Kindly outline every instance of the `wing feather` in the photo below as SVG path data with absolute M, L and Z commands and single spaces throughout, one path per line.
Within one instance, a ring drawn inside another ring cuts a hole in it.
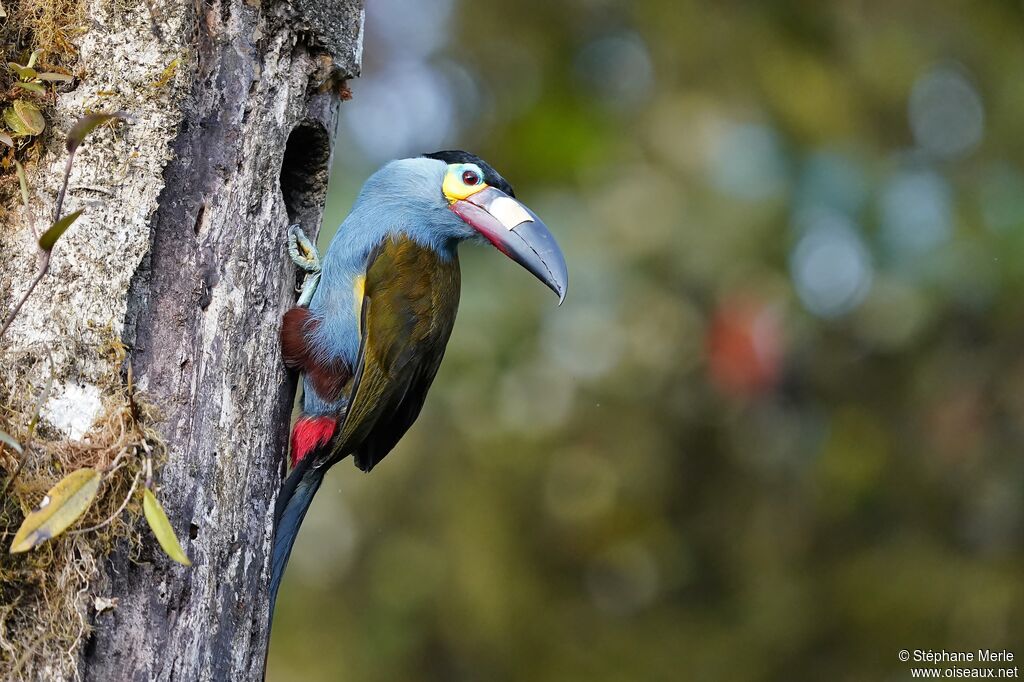
M 331 462 L 354 453 L 356 465 L 365 472 L 371 470 L 394 446 L 416 419 L 441 361 L 454 322 L 459 296 L 459 267 L 454 257 L 448 259 L 405 237 L 385 241 L 371 256 L 367 272 L 361 315 L 361 341 L 348 411 L 330 458 Z

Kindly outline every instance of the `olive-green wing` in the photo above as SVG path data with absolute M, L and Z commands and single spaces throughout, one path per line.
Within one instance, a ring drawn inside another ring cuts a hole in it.
M 417 417 L 439 366 L 455 319 L 459 295 L 459 267 L 455 257 L 448 259 L 406 237 L 387 239 L 370 257 L 365 282 L 361 318 L 361 342 L 353 388 L 344 423 L 332 453 L 332 462 L 352 453 L 360 470 L 369 471 L 391 450 Z

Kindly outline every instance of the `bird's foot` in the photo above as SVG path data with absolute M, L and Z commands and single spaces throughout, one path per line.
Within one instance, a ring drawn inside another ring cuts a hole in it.
M 321 267 L 319 254 L 315 245 L 305 234 L 300 225 L 294 224 L 288 228 L 288 252 L 293 262 L 306 273 L 300 289 L 300 295 L 297 305 L 302 306 L 308 306 L 312 298 L 320 279 Z
M 298 267 L 308 273 L 319 272 L 321 268 L 319 255 L 315 244 L 307 237 L 299 224 L 292 224 L 288 230 L 288 251 L 291 258 Z

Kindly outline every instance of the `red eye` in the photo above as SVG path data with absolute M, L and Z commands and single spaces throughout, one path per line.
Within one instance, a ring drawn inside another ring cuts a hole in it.
M 473 171 L 468 170 L 463 172 L 462 176 L 462 180 L 464 184 L 468 186 L 472 186 L 476 185 L 480 182 L 480 178 L 478 174 Z

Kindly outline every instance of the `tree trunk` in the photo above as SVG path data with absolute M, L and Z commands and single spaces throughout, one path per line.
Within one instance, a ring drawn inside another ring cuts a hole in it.
M 274 497 L 280 484 L 294 387 L 281 362 L 277 336 L 282 315 L 295 301 L 296 272 L 286 253 L 286 225 L 299 221 L 310 234 L 318 228 L 325 197 L 334 128 L 346 78 L 357 75 L 362 41 L 362 0 L 206 0 L 194 3 L 119 3 L 91 0 L 88 32 L 79 40 L 85 79 L 73 92 L 60 96 L 51 127 L 61 132 L 88 110 L 123 109 L 134 118 L 114 131 L 97 131 L 82 148 L 72 173 L 66 211 L 86 207 L 86 213 L 54 250 L 53 271 L 39 286 L 3 342 L 39 354 L 40 340 L 50 347 L 59 371 L 51 404 L 69 395 L 84 396 L 112 366 L 78 350 L 108 328 L 125 342 L 138 391 L 162 413 L 157 428 L 168 446 L 168 457 L 157 477 L 164 507 L 194 565 L 189 569 L 173 563 L 151 541 L 139 557 L 120 547 L 100 565 L 86 600 L 116 598 L 116 607 L 89 614 L 92 630 L 78 651 L 78 674 L 86 680 L 242 680 L 262 677 L 269 634 L 268 585 Z M 34 268 L 29 231 L 24 226 L 0 237 L 0 291 L 7 290 L 3 304 L 16 300 Z M 45 161 L 30 176 L 37 225 L 47 222 L 64 159 L 60 135 L 54 135 Z M 52 421 L 76 438 L 100 407 L 79 399 L 78 420 Z

